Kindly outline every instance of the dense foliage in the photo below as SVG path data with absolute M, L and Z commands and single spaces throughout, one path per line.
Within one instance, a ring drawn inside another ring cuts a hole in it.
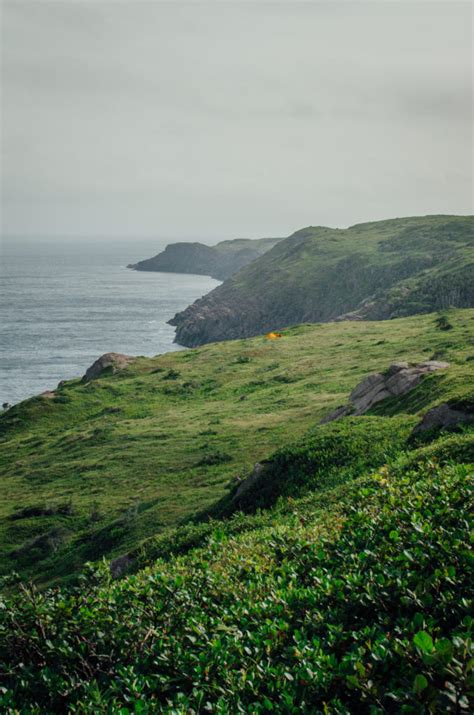
M 290 514 L 275 514 L 274 524 L 231 538 L 217 527 L 203 547 L 149 568 L 122 581 L 112 582 L 105 569 L 90 573 L 76 590 L 57 590 L 41 593 L 25 585 L 19 594 L 1 602 L 0 619 L 3 712 L 32 712 L 131 713 L 162 712 L 397 713 L 468 712 L 472 672 L 472 560 L 470 551 L 469 470 L 464 466 L 440 467 L 429 461 L 413 469 L 399 464 L 356 482 L 329 512 L 310 510 L 296 500 Z

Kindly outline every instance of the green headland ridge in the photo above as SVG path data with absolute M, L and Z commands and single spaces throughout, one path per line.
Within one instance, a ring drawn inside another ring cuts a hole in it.
M 441 310 L 449 306 L 468 307 L 474 305 L 474 218 L 470 216 L 428 216 L 396 219 L 356 225 L 348 229 L 309 227 L 298 231 L 246 266 L 208 294 L 168 321 L 176 327 L 176 343 L 191 347 L 217 341 L 251 336 L 303 322 L 321 322 L 345 319 L 357 320 L 364 319 L 379 320 Z
M 209 246 L 199 242 L 178 242 L 167 245 L 164 251 L 153 257 L 128 266 L 130 269 L 141 271 L 152 271 L 208 275 L 219 280 L 224 280 L 269 250 L 282 239 L 274 238 L 264 238 L 260 239 L 237 239 L 222 241 L 213 246 Z

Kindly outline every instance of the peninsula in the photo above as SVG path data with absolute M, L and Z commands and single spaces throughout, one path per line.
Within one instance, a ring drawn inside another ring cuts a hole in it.
M 225 280 L 275 246 L 283 238 L 264 238 L 260 239 L 238 239 L 222 241 L 214 246 L 209 246 L 199 242 L 181 242 L 169 244 L 164 251 L 149 259 L 143 260 L 135 264 L 131 264 L 127 267 L 138 271 L 147 271 L 166 272 L 208 275 L 218 280 Z

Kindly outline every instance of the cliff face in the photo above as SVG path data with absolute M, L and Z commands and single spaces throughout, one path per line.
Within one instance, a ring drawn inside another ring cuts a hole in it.
M 246 239 L 238 239 L 220 242 L 215 246 L 211 247 L 198 242 L 191 243 L 181 242 L 168 245 L 164 251 L 153 257 L 128 266 L 134 270 L 145 271 L 170 272 L 207 275 L 220 280 L 225 280 L 240 269 L 262 255 L 282 239 L 271 238 L 254 240 Z
M 248 337 L 300 323 L 337 320 L 386 319 L 447 308 L 448 307 L 474 307 L 474 217 L 428 216 L 392 220 L 358 225 L 345 230 L 311 227 L 297 232 L 245 267 L 211 292 L 178 314 L 169 322 L 176 327 L 176 343 L 191 347 L 215 341 Z

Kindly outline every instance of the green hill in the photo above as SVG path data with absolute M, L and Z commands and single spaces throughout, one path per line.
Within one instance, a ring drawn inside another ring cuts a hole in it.
M 176 328 L 176 342 L 191 347 L 215 341 L 247 337 L 303 322 L 320 322 L 345 318 L 379 320 L 439 310 L 450 306 L 474 307 L 474 219 L 469 216 L 427 216 L 397 219 L 357 225 L 345 230 L 311 227 L 300 230 L 242 269 L 228 280 L 169 321 Z
M 459 310 L 382 322 L 334 323 L 293 327 L 274 343 L 257 337 L 149 359 L 139 358 L 120 371 L 88 382 L 69 381 L 52 395 L 31 399 L 9 410 L 1 419 L 4 500 L 1 527 L 6 596 L 0 598 L 0 706 L 4 712 L 157 713 L 432 713 L 469 713 L 472 690 L 472 512 L 470 508 L 474 462 L 474 310 Z M 423 362 L 429 359 L 446 361 L 450 364 L 425 376 L 408 392 L 377 402 L 368 413 L 319 424 L 320 419 L 341 403 L 368 372 L 385 371 L 393 361 Z M 76 585 L 39 591 L 9 573 L 15 564 L 39 582 L 66 580 L 84 560 L 124 553 L 125 578 L 113 579 L 107 563 L 85 572 Z M 442 404 L 465 415 L 465 421 L 448 429 L 414 430 L 426 412 Z M 252 464 L 259 459 L 265 467 L 253 480 Z
M 350 390 L 369 373 L 387 368 L 395 359 L 419 362 L 435 356 L 452 363 L 446 375 L 432 374 L 424 380 L 432 389 L 422 400 L 408 405 L 406 411 L 412 415 L 448 397 L 459 397 L 472 380 L 474 362 L 465 360 L 473 356 L 473 311 L 458 311 L 449 316 L 450 330 L 441 330 L 435 316 L 429 315 L 388 322 L 337 323 L 299 326 L 289 329 L 280 341 L 268 341 L 262 337 L 213 345 L 151 358 L 139 358 L 114 375 L 105 373 L 91 382 L 67 381 L 54 392 L 25 401 L 5 412 L 0 419 L 0 467 L 3 497 L 0 508 L 0 535 L 1 573 L 17 570 L 43 584 L 73 577 L 86 561 L 104 556 L 115 557 L 137 547 L 142 541 L 214 507 L 226 498 L 236 479 L 249 475 L 255 463 L 269 457 L 277 448 L 296 439 L 337 406 L 346 402 Z
M 149 271 L 187 273 L 208 275 L 219 280 L 224 280 L 269 250 L 282 239 L 274 238 L 263 238 L 261 239 L 238 239 L 222 241 L 214 246 L 210 246 L 197 242 L 181 242 L 170 244 L 160 253 L 153 257 L 128 266 L 129 268 L 140 271 Z

